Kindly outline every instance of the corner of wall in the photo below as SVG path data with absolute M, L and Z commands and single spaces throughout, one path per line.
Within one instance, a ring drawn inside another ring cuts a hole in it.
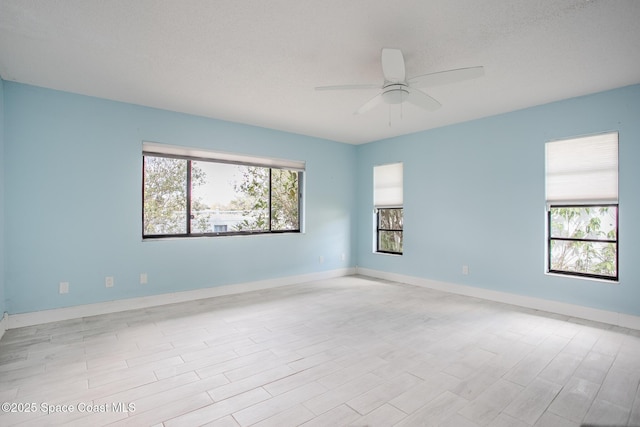
M 8 328 L 9 318 L 8 313 L 4 312 L 3 316 L 0 320 L 0 341 Z
M 0 313 L 6 313 L 5 266 L 5 217 L 4 213 L 5 209 L 5 205 L 4 201 L 5 197 L 4 184 L 5 186 L 4 173 L 5 169 L 4 142 L 5 129 L 4 122 L 4 81 L 0 77 Z M 6 328 L 7 322 L 4 317 L 1 324 Z M 0 326 L 0 339 L 4 331 Z

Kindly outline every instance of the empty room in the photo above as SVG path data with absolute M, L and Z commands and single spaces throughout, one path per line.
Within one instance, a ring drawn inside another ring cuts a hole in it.
M 422 1 L 0 0 L 0 426 L 402 426 L 499 427 L 640 426 L 640 1 L 630 0 L 428 0 Z

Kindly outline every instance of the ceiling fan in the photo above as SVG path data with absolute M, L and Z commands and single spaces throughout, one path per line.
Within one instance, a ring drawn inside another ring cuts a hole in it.
M 429 111 L 434 111 L 442 106 L 439 102 L 418 88 L 458 82 L 483 76 L 484 68 L 480 66 L 456 69 L 420 75 L 406 79 L 404 58 L 401 49 L 383 48 L 381 52 L 381 61 L 384 80 L 383 85 L 363 84 L 328 86 L 322 86 L 314 88 L 320 91 L 337 90 L 381 89 L 379 93 L 360 107 L 354 114 L 362 114 L 381 104 L 401 104 L 405 101 Z

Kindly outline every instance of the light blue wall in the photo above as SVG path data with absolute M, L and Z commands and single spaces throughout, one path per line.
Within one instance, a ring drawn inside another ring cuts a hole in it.
M 0 242 L 4 255 L 0 262 L 0 308 L 12 314 L 140 296 L 317 272 L 355 265 L 390 272 L 640 315 L 640 221 L 640 193 L 636 188 L 640 180 L 640 86 L 634 86 L 355 147 L 319 139 L 0 81 L 0 127 L 0 143 L 4 149 L 0 226 L 4 223 L 4 237 Z M 144 140 L 271 157 L 306 160 L 306 234 L 141 241 L 141 144 Z M 614 130 L 620 131 L 620 284 L 544 275 L 544 143 L 549 140 Z M 372 254 L 372 166 L 395 161 L 405 162 L 405 255 L 398 257 Z M 70 281 L 70 294 L 58 295 L 58 282 Z M 104 276 L 115 276 L 115 288 L 105 289 Z M 149 285 L 137 284 L 141 271 L 149 274 Z M 470 275 L 461 275 L 462 264 L 469 265 Z
M 357 264 L 362 267 L 451 283 L 478 287 L 631 314 L 640 316 L 640 86 L 633 86 L 573 99 L 502 115 L 358 146 L 358 159 Z M 620 284 L 614 284 L 545 275 L 545 240 L 544 145 L 546 141 L 607 131 L 619 131 L 619 267 Z M 372 254 L 372 169 L 375 164 L 404 161 L 404 192 L 405 224 L 404 256 Z M 469 265 L 470 275 L 462 275 L 462 265 Z
M 5 169 L 4 154 L 4 82 L 0 77 L 0 317 L 6 311 L 5 292 L 5 232 L 5 192 L 4 190 L 5 186 L 4 171 Z
M 7 309 L 11 314 L 133 297 L 325 271 L 353 265 L 351 243 L 356 234 L 352 227 L 355 208 L 355 147 L 330 141 L 60 92 L 5 81 L 4 86 L 5 103 L 6 247 L 6 291 Z M 143 140 L 262 156 L 306 161 L 306 233 L 147 241 L 141 240 L 141 145 Z M 57 294 L 60 281 L 70 281 L 70 294 Z M 115 276 L 115 288 L 105 289 L 105 276 Z M 141 272 L 148 273 L 149 284 L 144 286 L 138 283 Z

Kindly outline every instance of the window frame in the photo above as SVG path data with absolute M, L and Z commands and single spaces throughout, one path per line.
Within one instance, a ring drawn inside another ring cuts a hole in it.
M 546 211 L 546 240 L 545 273 L 611 282 L 617 282 L 619 277 L 619 191 L 618 187 L 619 177 L 619 132 L 615 130 L 602 132 L 549 141 L 545 142 L 545 189 Z M 608 239 L 552 237 L 552 208 L 599 208 L 601 207 L 616 207 L 615 228 L 615 241 Z M 554 241 L 608 243 L 615 244 L 615 276 L 553 269 L 551 245 Z
M 617 282 L 619 274 L 619 266 L 618 262 L 619 256 L 619 203 L 587 204 L 571 204 L 562 203 L 548 205 L 547 214 L 547 272 L 553 274 L 557 274 Z M 615 232 L 616 240 L 605 239 L 583 238 L 561 237 L 552 237 L 552 214 L 551 212 L 553 208 L 599 208 L 603 207 L 616 207 L 615 224 Z M 611 243 L 615 244 L 615 276 L 611 276 L 598 274 L 552 269 L 552 254 L 551 247 L 552 241 L 577 242 Z
M 404 224 L 404 216 L 403 207 L 380 207 L 376 209 L 376 253 L 388 254 L 397 255 L 403 255 L 403 251 L 389 251 L 380 249 L 381 232 L 389 231 L 394 232 L 400 232 L 402 237 L 402 246 L 404 249 L 404 234 L 403 230 Z M 402 211 L 403 220 L 402 228 L 397 229 L 387 228 L 380 228 L 381 218 L 380 214 L 382 210 L 397 210 Z
M 234 160 L 230 161 L 223 158 L 217 159 L 214 153 L 209 157 L 192 156 L 161 152 L 156 150 L 147 151 L 143 149 L 142 156 L 142 240 L 152 240 L 174 238 L 211 237 L 228 236 L 301 233 L 303 228 L 303 199 L 304 169 L 292 168 L 275 164 L 269 159 L 263 159 L 265 163 L 258 163 L 251 161 Z M 193 161 L 221 164 L 235 164 L 240 166 L 261 167 L 269 170 L 268 209 L 269 230 L 243 230 L 220 232 L 191 232 L 192 208 L 192 165 Z M 186 176 L 186 233 L 160 234 L 145 234 L 145 167 L 145 160 L 146 156 L 183 160 L 187 161 Z M 297 173 L 298 210 L 297 221 L 297 228 L 284 230 L 272 230 L 273 221 L 272 212 L 272 169 L 287 170 Z M 242 159 L 241 155 L 229 155 Z M 156 148 L 159 144 L 149 144 Z M 175 147 L 169 145 L 170 149 Z
M 403 255 L 404 243 L 404 162 L 400 161 L 390 162 L 391 163 L 378 164 L 373 166 L 373 203 L 374 211 L 373 220 L 375 224 L 372 228 L 374 231 L 373 253 L 396 255 Z M 386 229 L 380 227 L 381 221 L 380 210 L 390 210 L 388 209 L 401 210 L 403 220 L 401 229 Z M 380 249 L 381 232 L 401 232 L 402 251 L 391 251 Z

